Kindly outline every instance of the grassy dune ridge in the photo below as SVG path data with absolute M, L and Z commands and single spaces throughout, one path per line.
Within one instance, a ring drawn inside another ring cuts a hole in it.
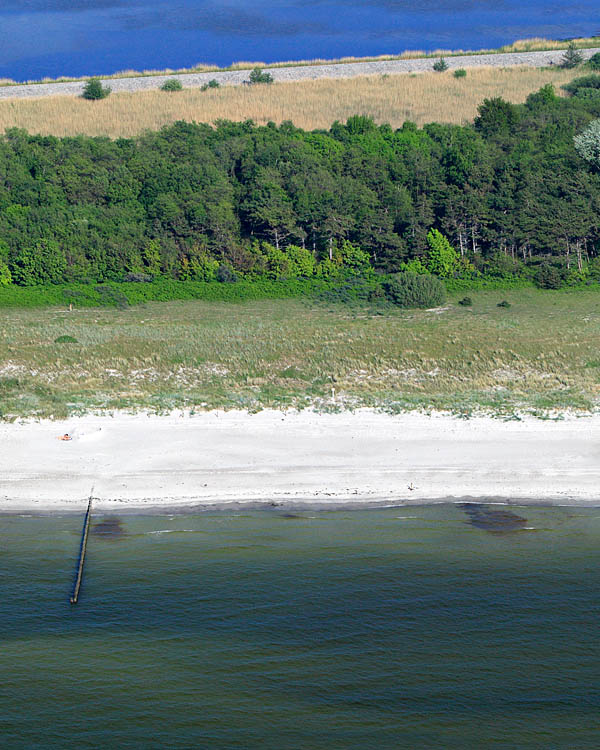
M 214 123 L 218 119 L 240 120 L 251 119 L 259 124 L 289 120 L 303 129 L 329 128 L 334 120 L 344 121 L 350 116 L 358 113 L 372 116 L 376 122 L 400 127 L 404 121 L 411 120 L 420 125 L 433 121 L 460 124 L 470 121 L 476 115 L 478 105 L 487 97 L 501 96 L 512 103 L 522 103 L 528 95 L 548 83 L 553 83 L 559 92 L 561 85 L 582 74 L 580 70 L 566 70 L 555 68 L 512 67 L 508 68 L 478 67 L 469 69 L 466 77 L 457 79 L 451 72 L 365 76 L 346 79 L 322 79 L 249 87 L 236 86 L 202 91 L 195 87 L 171 94 L 159 90 L 133 93 L 114 93 L 105 100 L 91 102 L 75 96 L 45 97 L 34 99 L 9 99 L 0 101 L 0 132 L 11 127 L 20 127 L 37 134 L 63 136 L 80 134 L 116 137 L 131 137 L 147 129 L 155 130 L 179 120 Z
M 456 294 L 444 308 L 431 311 L 397 311 L 380 314 L 365 308 L 328 307 L 297 300 L 256 300 L 237 304 L 196 301 L 152 303 L 127 309 L 88 309 L 0 310 L 0 413 L 5 420 L 18 416 L 62 416 L 87 410 L 146 407 L 160 411 L 176 408 L 246 408 L 315 406 L 325 410 L 373 406 L 391 411 L 437 408 L 467 415 L 479 411 L 510 417 L 521 411 L 542 415 L 553 409 L 595 410 L 600 402 L 600 361 L 597 348 L 600 332 L 600 292 L 589 289 L 575 292 L 523 290 L 471 292 L 473 307 L 459 307 Z M 71 336 L 77 343 L 54 343 L 59 336 Z M 505 297 L 511 304 L 510 309 L 496 306 Z

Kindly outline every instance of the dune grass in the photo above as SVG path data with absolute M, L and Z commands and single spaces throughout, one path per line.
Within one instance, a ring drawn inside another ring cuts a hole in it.
M 324 79 L 250 87 L 225 87 L 203 91 L 198 88 L 189 88 L 171 95 L 159 90 L 134 93 L 114 93 L 106 99 L 92 102 L 73 96 L 0 100 L 0 132 L 10 127 L 24 128 L 32 133 L 62 136 L 82 134 L 121 137 L 133 136 L 147 129 L 154 130 L 179 120 L 213 122 L 219 119 L 242 120 L 251 119 L 260 124 L 290 120 L 304 129 L 329 128 L 334 120 L 344 121 L 353 114 L 369 114 L 379 123 L 386 122 L 397 128 L 407 119 L 422 124 L 434 121 L 459 124 L 472 120 L 485 97 L 501 96 L 514 103 L 524 102 L 528 94 L 551 82 L 558 88 L 582 73 L 576 70 L 521 67 L 500 68 L 476 67 L 468 70 L 466 78 L 454 78 L 452 72 L 367 76 L 344 79 Z
M 437 408 L 467 415 L 478 410 L 509 417 L 520 411 L 546 416 L 553 409 L 593 410 L 600 402 L 600 361 L 597 348 L 600 332 L 600 291 L 568 291 L 521 290 L 472 292 L 473 307 L 460 307 L 455 295 L 444 309 L 433 311 L 399 311 L 382 314 L 363 308 L 325 307 L 296 300 L 264 300 L 234 304 L 195 301 L 156 303 L 124 309 L 83 309 L 70 312 L 63 309 L 0 310 L 0 412 L 5 420 L 19 416 L 64 416 L 93 409 L 148 408 L 159 411 L 174 409 L 305 407 L 311 405 L 324 410 L 372 406 L 392 411 Z M 512 304 L 509 308 L 496 306 L 504 297 Z

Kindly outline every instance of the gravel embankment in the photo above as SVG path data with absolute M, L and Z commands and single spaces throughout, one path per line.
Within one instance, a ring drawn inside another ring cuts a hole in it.
M 384 61 L 295 66 L 268 69 L 275 81 L 286 82 L 327 78 L 346 78 L 368 75 L 408 73 L 430 71 L 435 60 L 431 58 L 420 58 Z M 160 88 L 166 78 L 178 78 L 185 87 L 198 87 L 215 78 L 221 85 L 240 85 L 248 80 L 249 70 L 147 76 L 106 80 L 105 85 L 111 86 L 112 92 L 133 92 Z M 544 67 L 559 64 L 564 54 L 564 50 L 455 56 L 445 58 L 450 69 L 479 66 L 507 67 L 518 66 Z M 0 87 L 0 98 L 27 98 L 60 95 L 80 95 L 86 82 L 69 82 L 19 85 Z M 600 51 L 600 47 L 581 51 L 586 59 Z

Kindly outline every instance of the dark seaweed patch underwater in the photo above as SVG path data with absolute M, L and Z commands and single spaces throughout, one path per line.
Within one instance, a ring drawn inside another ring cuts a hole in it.
M 126 536 L 127 533 L 124 527 L 122 519 L 115 516 L 109 516 L 93 524 L 91 530 L 92 535 L 109 539 L 121 539 Z
M 503 509 L 499 510 L 489 505 L 476 503 L 465 503 L 458 506 L 463 509 L 468 517 L 468 523 L 477 528 L 496 534 L 504 534 L 521 530 L 527 525 L 527 519 L 522 517 L 511 511 Z

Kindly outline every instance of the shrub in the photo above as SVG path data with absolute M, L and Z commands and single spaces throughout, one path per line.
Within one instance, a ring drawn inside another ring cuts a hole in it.
M 418 274 L 428 274 L 429 270 L 428 269 L 421 258 L 413 258 L 409 261 L 400 263 L 397 270 L 410 272 Z
M 467 296 L 458 301 L 458 304 L 462 306 L 472 306 L 472 299 Z
M 353 244 L 347 240 L 344 240 L 338 244 L 336 249 L 342 264 L 344 272 L 363 277 L 369 277 L 373 272 L 368 252 L 367 253 L 358 246 Z
M 103 86 L 99 78 L 92 78 L 87 81 L 84 87 L 82 94 L 82 97 L 89 100 L 98 100 L 106 98 L 111 92 L 111 88 Z
M 307 278 L 314 275 L 316 265 L 314 255 L 308 249 L 293 245 L 288 245 L 286 249 L 286 253 L 293 277 L 303 277 Z
M 481 266 L 481 269 L 486 277 L 490 277 L 498 279 L 512 280 L 524 276 L 524 268 L 522 263 L 519 259 L 498 251 L 484 260 Z
M 561 287 L 563 282 L 563 276 L 558 268 L 551 264 L 546 262 L 539 265 L 534 275 L 534 281 L 539 288 L 550 289 L 557 289 Z
M 447 70 L 448 69 L 448 65 L 443 57 L 440 57 L 433 65 L 433 70 L 437 72 L 443 72 Z
M 57 284 L 63 280 L 67 264 L 65 252 L 55 239 L 40 239 L 34 242 L 25 244 L 20 248 L 12 261 L 11 271 L 13 282 L 25 286 L 34 286 L 40 284 Z
M 596 256 L 590 260 L 588 266 L 588 270 L 589 278 L 594 281 L 600 282 L 600 256 Z
M 600 102 L 600 89 L 590 88 L 583 88 L 578 90 L 574 96 L 579 100 L 583 100 L 587 102 L 592 102 L 596 103 Z
M 204 252 L 189 256 L 182 256 L 180 260 L 180 267 L 178 276 L 180 280 L 212 281 L 216 280 L 216 275 L 220 264 L 218 260 L 214 259 Z
M 328 285 L 320 279 L 295 279 L 283 281 L 272 281 L 264 279 L 225 284 L 216 282 L 190 281 L 178 281 L 167 278 L 161 278 L 147 284 L 114 282 L 110 285 L 82 285 L 67 287 L 56 285 L 25 287 L 14 285 L 0 288 L 0 309 L 20 307 L 33 308 L 52 306 L 62 306 L 71 303 L 83 308 L 102 307 L 124 307 L 152 301 L 185 300 L 196 299 L 234 302 L 253 299 L 274 299 L 306 297 L 323 291 Z
M 104 285 L 98 285 L 95 288 L 100 306 L 104 306 L 111 307 L 115 306 L 120 309 L 124 309 L 128 307 L 129 303 L 127 296 L 119 289 L 109 284 Z
M 272 84 L 274 79 L 270 73 L 264 71 L 257 67 L 252 70 L 249 77 L 250 84 Z
M 216 281 L 223 283 L 235 283 L 237 280 L 237 276 L 231 267 L 225 264 L 220 264 L 216 272 Z
M 77 339 L 69 335 L 61 335 L 54 340 L 54 343 L 59 344 L 76 343 L 74 344 L 78 343 Z
M 503 300 L 497 304 L 497 307 L 504 308 L 510 308 L 511 304 L 506 300 Z
M 126 274 L 123 278 L 123 282 L 144 283 L 151 283 L 154 279 L 153 275 L 145 273 L 139 272 L 131 272 Z
M 583 90 L 596 90 L 600 89 L 600 75 L 590 74 L 591 75 L 581 76 L 562 86 L 563 89 L 572 95 L 580 95 Z
M 500 279 L 483 276 L 466 279 L 456 278 L 444 280 L 444 284 L 448 292 L 465 292 L 469 293 L 476 290 L 509 290 L 531 288 L 535 286 L 534 281 L 530 278 Z
M 376 304 L 387 303 L 387 298 L 385 292 L 381 284 L 379 282 L 369 293 L 368 298 L 369 302 Z
M 350 277 L 338 282 L 333 282 L 316 294 L 317 301 L 332 304 L 360 305 L 368 302 L 375 303 L 387 302 L 387 297 L 383 289 L 371 281 L 355 277 Z
M 478 107 L 478 115 L 474 121 L 475 128 L 486 136 L 491 136 L 503 133 L 511 132 L 519 121 L 519 109 L 514 105 L 506 101 L 500 97 L 496 97 L 491 99 L 485 99 L 483 103 Z
M 162 86 L 160 87 L 162 91 L 170 92 L 181 91 L 183 88 L 181 81 L 177 79 L 169 79 L 164 82 Z
M 459 68 L 461 69 L 457 69 L 453 72 L 453 76 L 456 78 L 463 78 L 467 76 L 467 72 L 465 69 Z
M 275 280 L 279 280 L 295 276 L 291 268 L 291 263 L 286 253 L 280 248 L 266 242 L 262 244 L 262 255 L 266 261 L 266 274 L 268 278 Z
M 429 308 L 438 306 L 445 301 L 445 288 L 442 282 L 436 277 L 428 275 L 420 275 L 409 272 L 403 272 L 392 276 L 382 284 L 387 299 L 400 307 L 411 308 Z
M 600 71 L 600 52 L 593 55 L 587 62 L 588 67 L 593 70 Z
M 567 49 L 562 57 L 560 64 L 562 68 L 569 69 L 575 68 L 583 62 L 583 55 L 577 48 L 574 42 L 570 41 Z
M 97 301 L 92 285 L 86 285 L 82 288 L 53 287 L 54 289 L 60 291 L 65 302 L 71 305 L 75 304 L 80 307 L 88 306 L 93 298 Z M 43 292 L 47 292 L 47 287 L 37 287 L 36 291 L 41 292 L 41 296 L 45 296 Z M 34 304 L 38 304 L 36 300 Z
M 208 83 L 202 85 L 201 90 L 202 91 L 206 91 L 210 89 L 213 89 L 220 88 L 220 83 L 215 79 L 211 79 L 211 80 L 207 82 Z
M 554 87 L 552 83 L 549 83 L 540 88 L 539 90 L 529 95 L 526 100 L 526 106 L 530 109 L 534 110 L 550 106 L 556 104 L 558 98 Z

